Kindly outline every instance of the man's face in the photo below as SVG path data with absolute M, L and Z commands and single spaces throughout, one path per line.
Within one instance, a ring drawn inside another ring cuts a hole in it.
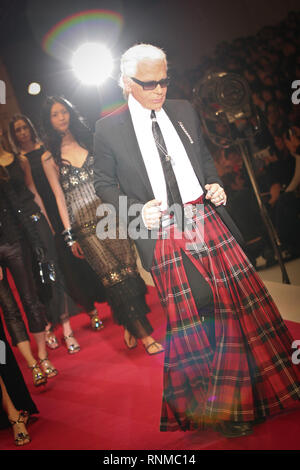
M 163 105 L 166 98 L 167 87 L 163 88 L 159 85 L 153 90 L 144 90 L 142 86 L 129 79 L 126 85 L 127 91 L 133 95 L 133 96 L 144 108 L 157 111 L 160 110 Z M 165 61 L 157 60 L 145 60 L 138 64 L 137 70 L 134 78 L 144 82 L 153 81 L 158 81 L 167 78 L 167 67 Z

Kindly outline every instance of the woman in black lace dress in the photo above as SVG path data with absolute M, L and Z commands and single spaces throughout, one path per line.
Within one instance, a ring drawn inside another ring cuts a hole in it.
M 44 169 L 56 198 L 59 211 L 65 231 L 65 238 L 75 256 L 85 258 L 97 274 L 101 282 L 105 286 L 107 299 L 112 309 L 114 320 L 125 328 L 124 340 L 128 347 L 133 349 L 137 344 L 137 339 L 141 339 L 148 353 L 152 355 L 163 351 L 163 347 L 150 336 L 153 330 L 146 316 L 149 309 L 145 301 L 146 286 L 137 270 L 135 254 L 133 246 L 127 238 L 122 238 L 100 240 L 96 234 L 96 227 L 100 217 L 95 214 L 101 202 L 95 193 L 93 182 L 93 173 L 92 136 L 89 130 L 75 112 L 71 104 L 64 99 L 52 97 L 48 98 L 43 109 L 43 123 L 48 151 L 42 157 Z
M 104 294 L 96 296 L 96 281 L 93 272 L 87 263 L 76 259 L 68 251 L 60 234 L 63 230 L 55 199 L 44 172 L 41 161 L 41 157 L 45 149 L 38 137 L 34 127 L 29 118 L 23 115 L 14 115 L 9 125 L 9 131 L 11 144 L 14 150 L 25 156 L 29 162 L 35 186 L 43 202 L 55 233 L 55 239 L 48 233 L 47 245 L 51 250 L 51 257 L 54 261 L 57 273 L 56 282 L 52 284 L 51 289 L 47 286 L 40 289 L 41 299 L 45 304 L 49 323 L 46 329 L 46 339 L 48 347 L 55 349 L 59 344 L 53 330 L 56 325 L 61 323 L 66 344 L 71 354 L 79 350 L 79 346 L 72 333 L 69 315 L 78 312 L 78 308 L 74 305 L 70 298 L 83 307 L 90 317 L 93 330 L 99 331 L 103 328 L 103 324 L 94 305 L 94 301 L 103 301 Z M 80 271 L 85 281 L 79 278 Z M 66 289 L 70 297 L 66 295 Z M 87 292 L 82 291 L 85 287 Z

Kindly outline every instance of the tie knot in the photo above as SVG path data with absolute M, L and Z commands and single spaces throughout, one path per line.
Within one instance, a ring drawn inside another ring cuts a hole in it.
M 155 120 L 156 122 L 156 115 L 154 110 L 151 110 L 151 116 L 150 114 L 151 120 Z

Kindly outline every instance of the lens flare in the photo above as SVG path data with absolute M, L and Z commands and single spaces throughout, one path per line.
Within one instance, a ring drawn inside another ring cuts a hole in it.
M 111 54 L 107 47 L 104 45 L 93 43 L 86 43 L 79 47 L 72 57 L 72 67 L 75 74 L 80 81 L 88 85 L 99 85 L 105 81 L 111 74 L 113 69 L 113 59 Z
M 114 11 L 98 9 L 94 9 L 77 12 L 64 18 L 56 24 L 52 26 L 50 30 L 43 36 L 42 45 L 44 51 L 55 57 L 65 57 L 68 52 L 74 48 L 74 44 L 79 44 L 86 40 L 90 42 L 100 42 L 104 40 L 110 44 L 114 44 L 119 36 L 124 22 L 122 15 Z

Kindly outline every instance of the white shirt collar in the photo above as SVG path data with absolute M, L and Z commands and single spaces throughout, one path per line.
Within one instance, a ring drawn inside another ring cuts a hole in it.
M 140 103 L 140 102 L 135 99 L 132 94 L 129 94 L 128 101 L 128 106 L 131 113 L 134 113 L 135 116 L 140 116 L 141 118 L 145 118 L 150 119 L 151 110 L 143 107 Z M 157 113 L 155 114 L 162 112 L 162 107 L 159 111 L 154 111 Z

